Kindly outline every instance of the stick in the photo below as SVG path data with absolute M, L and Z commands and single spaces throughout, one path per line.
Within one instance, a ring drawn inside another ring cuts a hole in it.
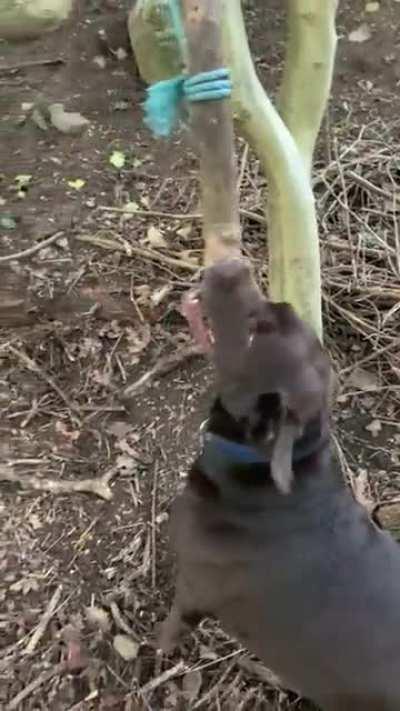
M 146 218 L 154 218 L 167 219 L 183 221 L 187 220 L 189 221 L 202 220 L 202 213 L 171 213 L 146 209 L 137 209 L 133 210 L 129 209 L 110 206 L 98 206 L 96 210 L 107 212 L 125 214 Z M 264 225 L 266 224 L 266 217 L 260 214 L 241 208 L 240 207 L 239 214 Z M 242 178 L 238 182 L 238 188 L 241 183 Z
M 111 601 L 110 606 L 110 610 L 113 618 L 117 626 L 118 627 L 129 636 L 131 636 L 136 642 L 140 642 L 139 637 L 129 624 L 126 622 L 122 616 L 118 606 L 115 601 Z
M 6 707 L 6 711 L 16 711 L 21 708 L 21 703 L 41 686 L 48 681 L 54 676 L 65 671 L 65 665 L 61 663 L 47 670 L 37 677 L 20 692 L 14 697 Z
M 180 661 L 173 667 L 165 671 L 158 676 L 152 679 L 141 687 L 139 689 L 137 694 L 146 695 L 152 692 L 156 689 L 161 685 L 183 672 L 185 668 L 185 665 L 183 661 Z
M 202 355 L 202 353 L 197 346 L 191 345 L 162 359 L 159 359 L 153 367 L 141 376 L 133 383 L 126 387 L 122 394 L 122 398 L 131 398 L 137 395 L 152 384 L 157 377 L 167 374 L 182 364 L 186 360 Z
M 18 70 L 35 66 L 39 66 L 59 64 L 64 64 L 65 60 L 60 57 L 55 57 L 53 58 L 45 58 L 33 60 L 28 60 L 9 65 L 0 65 L 0 72 L 5 72 Z
M 4 256 L 0 256 L 0 263 L 3 264 L 10 261 L 22 259 L 32 255 L 47 247 L 58 240 L 64 233 L 60 231 L 50 237 L 29 248 L 25 250 Z
M 84 479 L 76 481 L 65 480 L 61 481 L 45 478 L 41 479 L 33 475 L 21 475 L 15 474 L 12 470 L 8 470 L 5 466 L 0 464 L 0 481 L 5 481 L 15 483 L 25 489 L 31 489 L 37 491 L 46 491 L 56 495 L 74 493 L 88 493 L 93 494 L 107 501 L 111 500 L 113 495 L 109 483 L 117 471 L 116 468 L 112 468 L 101 477 L 92 479 Z
M 48 605 L 36 629 L 23 652 L 24 655 L 28 655 L 33 653 L 46 630 L 47 627 L 60 601 L 62 590 L 62 585 L 59 585 L 56 589 L 48 604 Z
M 182 259 L 171 257 L 155 250 L 137 247 L 130 244 L 129 245 L 130 256 L 134 254 L 160 263 L 164 263 L 170 266 L 188 270 L 194 273 L 198 271 L 199 267 L 194 263 L 189 262 Z M 84 242 L 106 249 L 124 251 L 126 254 L 125 246 L 116 240 L 86 235 L 79 235 L 75 237 L 79 241 Z
M 18 350 L 11 345 L 7 345 L 7 349 L 25 365 L 28 369 L 37 374 L 54 390 L 68 408 L 70 410 L 78 415 L 80 414 L 79 408 L 73 403 L 69 399 L 53 379 L 53 378 L 43 371 L 31 358 L 21 351 Z M 78 417 L 78 425 L 80 421 Z
M 224 100 L 215 100 L 196 103 L 192 105 L 191 117 L 194 142 L 199 146 L 203 210 L 204 262 L 206 266 L 220 259 L 240 255 L 241 249 L 241 240 L 233 124 L 230 104 Z M 221 0 L 182 0 L 188 51 L 188 72 L 193 75 L 224 67 L 220 27 L 222 18 Z

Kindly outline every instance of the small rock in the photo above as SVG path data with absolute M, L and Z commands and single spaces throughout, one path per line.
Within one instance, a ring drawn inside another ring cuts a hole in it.
M 349 41 L 356 43 L 362 43 L 370 39 L 372 35 L 370 27 L 367 23 L 363 23 L 363 24 L 359 26 L 356 30 L 354 30 L 350 33 L 348 37 Z
M 90 121 L 77 112 L 66 112 L 62 103 L 55 103 L 48 106 L 51 122 L 54 127 L 61 132 L 67 134 L 79 134 L 90 125 Z

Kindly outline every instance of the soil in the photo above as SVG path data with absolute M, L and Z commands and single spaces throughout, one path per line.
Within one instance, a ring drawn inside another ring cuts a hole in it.
M 192 282 L 201 259 L 200 225 L 196 219 L 198 192 L 196 159 L 179 136 L 169 142 L 155 142 L 142 124 L 144 90 L 128 47 L 125 4 L 116 0 L 81 2 L 68 25 L 38 41 L 0 45 L 1 154 L 0 197 L 0 256 L 18 252 L 59 232 L 59 239 L 27 259 L 16 259 L 1 265 L 0 295 L 15 301 L 0 331 L 0 458 L 17 476 L 76 481 L 100 477 L 113 469 L 112 500 L 103 501 L 92 494 L 33 492 L 14 482 L 0 483 L 0 709 L 174 709 L 311 710 L 310 704 L 275 686 L 270 674 L 213 623 L 205 621 L 173 657 L 161 660 L 152 647 L 156 626 L 168 610 L 173 582 L 166 528 L 169 504 L 185 477 L 212 394 L 211 370 L 201 357 L 187 355 L 190 337 L 179 311 L 180 297 Z M 400 83 L 399 2 L 382 0 L 374 13 L 365 12 L 365 1 L 342 2 L 338 22 L 339 44 L 333 96 L 318 146 L 315 183 L 321 228 L 324 271 L 324 312 L 326 341 L 341 377 L 341 390 L 333 417 L 344 469 L 359 494 L 372 504 L 397 501 L 400 487 L 400 434 L 399 423 L 400 361 L 393 337 L 400 302 L 399 241 L 391 243 L 399 217 L 394 198 L 400 194 L 398 95 Z M 279 80 L 283 53 L 284 19 L 278 0 L 246 2 L 250 42 L 262 81 L 273 94 Z M 259 220 L 244 218 L 244 241 L 262 277 L 265 235 L 261 217 L 264 180 L 253 157 L 245 165 L 241 195 L 243 208 L 259 215 Z M 47 123 L 44 105 L 61 101 L 67 111 L 79 111 L 91 124 L 81 135 L 64 135 Z M 336 157 L 343 148 L 365 168 L 368 184 L 350 181 L 340 193 L 341 161 Z M 161 362 L 167 366 L 127 400 L 124 389 Z M 349 41 L 349 34 L 367 22 L 371 39 L 358 43 Z M 360 250 L 361 229 L 375 230 L 378 241 Z M 337 168 L 330 192 L 324 183 L 324 167 L 332 162 Z M 34 645 L 32 638 L 52 600 L 55 606 Z M 355 225 L 368 209 L 368 226 L 349 231 L 349 214 Z M 123 153 L 126 163 L 119 170 L 109 161 L 115 150 Z M 129 635 L 131 648 L 118 651 L 118 634 Z M 130 215 L 117 210 L 131 202 L 141 211 Z M 168 357 L 183 354 L 177 367 L 168 366 Z M 355 278 L 354 253 L 362 266 Z M 105 28 L 107 41 L 98 36 Z

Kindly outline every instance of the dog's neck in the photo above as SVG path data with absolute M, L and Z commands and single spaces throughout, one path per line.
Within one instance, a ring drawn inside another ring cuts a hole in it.
M 203 437 L 202 461 L 208 461 L 213 466 L 220 464 L 227 465 L 241 465 L 270 464 L 270 458 L 256 446 L 238 442 L 216 433 L 211 430 L 205 429 Z M 292 460 L 294 465 L 305 460 L 317 451 L 322 445 L 326 443 L 326 437 L 320 420 L 316 420 L 310 424 L 301 437 L 294 443 Z
M 222 485 L 223 481 L 236 480 L 237 484 L 252 486 L 273 484 L 270 469 L 270 461 L 266 453 L 260 448 L 255 445 L 249 444 L 246 440 L 243 424 L 233 420 L 217 400 L 211 411 L 211 415 L 203 430 L 203 447 L 195 465 L 196 470 L 202 473 L 211 485 Z M 329 449 L 329 426 L 327 418 L 321 416 L 309 423 L 302 435 L 294 444 L 292 461 L 295 478 L 303 476 L 309 468 L 314 469 L 319 456 Z

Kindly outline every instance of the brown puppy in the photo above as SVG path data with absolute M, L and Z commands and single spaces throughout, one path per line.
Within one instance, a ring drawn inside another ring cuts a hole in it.
M 218 395 L 210 414 L 201 455 L 193 464 L 185 490 L 175 502 L 171 518 L 171 537 L 178 561 L 175 601 L 160 638 L 165 651 L 177 643 L 182 632 L 206 616 L 219 617 L 225 629 L 238 638 L 290 687 L 318 702 L 325 711 L 400 711 L 400 549 L 390 536 L 376 528 L 345 486 L 340 471 L 330 454 L 327 409 L 330 365 L 317 339 L 286 304 L 269 304 L 254 286 L 247 265 L 238 261 L 213 266 L 206 273 L 201 298 L 211 326 Z

